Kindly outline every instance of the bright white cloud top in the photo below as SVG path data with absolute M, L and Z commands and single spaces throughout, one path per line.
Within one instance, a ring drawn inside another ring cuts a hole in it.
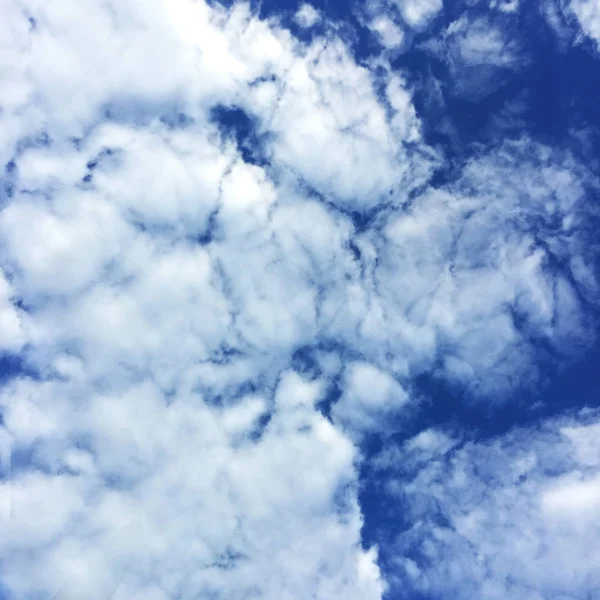
M 358 492 L 363 440 L 372 432 L 394 433 L 421 399 L 413 389 L 415 377 L 426 373 L 465 388 L 480 401 L 495 401 L 508 390 L 536 382 L 539 345 L 569 360 L 594 341 L 589 311 L 598 298 L 589 196 L 599 183 L 572 151 L 524 135 L 483 149 L 442 177 L 449 164 L 442 150 L 426 142 L 407 80 L 387 64 L 360 64 L 333 26 L 308 41 L 297 40 L 277 20 L 260 19 L 245 5 L 223 6 L 185 0 L 102 2 L 7 2 L 0 8 L 1 162 L 0 259 L 0 353 L 23 368 L 2 382 L 0 432 L 0 597 L 75 600 L 251 599 L 381 599 L 389 585 L 380 571 L 377 546 L 364 545 Z M 500 544 L 521 544 L 525 559 L 541 547 L 543 566 L 556 573 L 547 590 L 595 584 L 592 557 L 583 555 L 572 580 L 560 574 L 555 540 L 576 547 L 573 530 L 597 537 L 598 479 L 595 414 L 525 437 L 520 433 L 494 443 L 462 445 L 433 431 L 414 442 L 413 457 L 436 451 L 407 489 L 442 502 L 453 525 L 430 553 L 452 585 L 481 583 L 481 564 L 470 573 L 452 571 L 453 561 L 477 548 L 486 561 Z M 512 68 L 519 50 L 482 22 L 457 21 L 445 35 L 458 69 L 475 63 Z M 507 457 L 530 479 L 518 487 L 507 475 L 494 487 L 466 467 L 481 451 L 489 470 Z M 441 1 L 396 3 L 405 25 L 420 31 L 442 10 Z M 406 556 L 398 558 L 400 571 L 418 588 L 439 589 L 438 577 Z M 532 533 L 527 540 L 490 516 L 497 507 L 507 511 L 511 496 Z M 386 47 L 400 46 L 403 30 L 383 17 L 373 27 Z M 251 131 L 252 142 L 241 143 L 221 125 L 225 119 L 241 119 Z M 305 3 L 294 16 L 298 26 L 310 28 L 323 18 L 318 10 Z M 457 452 L 449 470 L 424 491 L 420 490 L 450 453 Z M 462 515 L 460 492 L 471 486 L 484 498 L 478 511 L 470 498 Z M 489 599 L 505 584 L 505 566 L 495 566 Z M 522 569 L 513 584 L 535 589 L 537 575 Z M 557 473 L 545 473 L 564 447 L 569 454 Z M 438 530 L 426 524 L 422 544 L 431 544 Z

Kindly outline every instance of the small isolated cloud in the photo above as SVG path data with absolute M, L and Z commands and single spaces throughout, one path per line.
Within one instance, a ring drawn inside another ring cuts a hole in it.
M 374 19 L 369 23 L 369 27 L 377 36 L 380 42 L 385 48 L 390 49 L 401 47 L 404 40 L 404 33 L 401 28 L 396 25 L 390 18 L 380 15 Z
M 455 94 L 473 100 L 477 100 L 493 92 L 505 82 L 507 74 L 527 63 L 527 57 L 522 51 L 520 42 L 514 37 L 511 22 L 516 16 L 508 13 L 503 16 L 471 17 L 465 14 L 451 23 L 440 36 L 422 44 L 423 49 L 445 62 L 448 66 Z
M 299 26 L 303 28 L 308 28 L 312 27 L 316 24 L 321 20 L 321 16 L 320 12 L 316 9 L 311 4 L 303 3 L 295 14 L 294 19 Z
M 567 2 L 561 2 L 557 0 L 548 0 L 541 5 L 541 10 L 547 22 L 554 31 L 564 49 L 570 46 L 590 41 L 596 51 L 600 51 L 600 7 L 596 0 L 571 0 Z
M 430 22 L 442 9 L 442 0 L 392 0 L 399 10 L 403 19 L 406 24 L 414 29 L 419 30 L 425 29 Z

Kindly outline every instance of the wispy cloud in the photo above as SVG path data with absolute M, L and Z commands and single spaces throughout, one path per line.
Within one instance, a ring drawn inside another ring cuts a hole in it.
M 474 442 L 454 439 L 439 431 L 429 431 L 406 443 L 401 450 L 383 452 L 375 461 L 376 467 L 390 469 L 394 473 L 387 484 L 389 496 L 397 498 L 397 511 L 404 513 L 406 527 L 389 547 L 389 560 L 398 585 L 398 597 L 409 597 L 417 591 L 433 595 L 491 598 L 510 597 L 581 597 L 600 586 L 596 567 L 598 557 L 592 541 L 598 536 L 597 515 L 600 504 L 599 453 L 597 437 L 599 427 L 597 412 L 584 412 L 570 417 L 548 421 L 532 428 L 519 430 L 491 440 Z

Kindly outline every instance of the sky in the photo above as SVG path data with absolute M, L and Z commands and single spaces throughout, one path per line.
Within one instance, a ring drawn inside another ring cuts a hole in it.
M 0 600 L 592 600 L 600 598 L 600 160 L 600 5 L 597 0 L 376 0 L 337 2 L 174 0 L 5 0 L 0 12 Z

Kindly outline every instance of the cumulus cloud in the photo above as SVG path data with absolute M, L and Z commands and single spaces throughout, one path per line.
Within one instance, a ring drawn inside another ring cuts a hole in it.
M 597 301 L 594 255 L 585 243 L 593 226 L 589 193 L 597 183 L 567 150 L 550 148 L 525 137 L 480 150 L 444 181 L 432 178 L 445 158 L 425 142 L 407 77 L 358 63 L 348 47 L 330 32 L 304 44 L 274 21 L 260 20 L 247 5 L 155 0 L 120 4 L 17 2 L 3 8 L 0 23 L 2 74 L 7 92 L 0 115 L 3 174 L 0 219 L 0 350 L 24 369 L 3 379 L 1 420 L 0 540 L 1 582 L 13 597 L 98 598 L 381 598 L 384 590 L 376 547 L 362 547 L 358 484 L 361 440 L 371 431 L 392 431 L 414 404 L 410 384 L 419 373 L 436 374 L 478 394 L 499 398 L 509 388 L 535 378 L 537 343 L 572 357 L 592 339 L 587 308 Z M 456 26 L 462 60 L 499 63 L 497 45 Z M 448 448 L 451 442 L 429 433 L 414 441 L 414 452 Z M 403 5 L 416 29 L 435 12 L 432 5 L 419 16 Z M 558 487 L 545 506 L 563 507 L 565 496 Z M 594 484 L 577 480 L 583 495 L 593 499 Z
M 340 401 L 334 406 L 333 413 L 334 421 L 338 421 L 352 433 L 356 432 L 360 434 L 366 431 L 394 431 L 393 419 L 389 421 L 389 415 L 399 414 L 409 399 L 407 393 L 397 381 L 388 374 L 379 370 L 369 363 L 353 362 L 345 368 L 343 388 L 344 394 Z
M 600 8 L 595 0 L 572 0 L 568 2 L 561 2 L 550 0 L 542 4 L 541 9 L 549 25 L 554 31 L 563 47 L 567 47 L 573 44 L 578 44 L 591 41 L 597 52 L 600 48 Z
M 384 451 L 375 461 L 377 468 L 389 468 L 396 474 L 388 482 L 388 492 L 406 516 L 407 527 L 395 540 L 390 560 L 392 570 L 405 587 L 408 580 L 411 586 L 399 591 L 399 597 L 410 597 L 416 591 L 441 597 L 504 598 L 580 598 L 596 592 L 600 587 L 596 566 L 599 558 L 594 549 L 598 532 L 598 512 L 600 508 L 600 471 L 597 412 L 585 411 L 572 417 L 553 419 L 531 429 L 517 430 L 488 441 L 464 441 L 434 430 L 422 433 L 394 452 Z
M 362 22 L 374 35 L 381 46 L 387 51 L 405 51 L 411 44 L 415 35 L 426 31 L 432 21 L 442 8 L 442 0 L 430 0 L 416 2 L 412 0 L 370 0 L 356 8 L 357 14 Z
M 404 32 L 391 19 L 386 16 L 381 15 L 370 21 L 369 28 L 376 33 L 380 42 L 385 48 L 390 49 L 400 47 L 404 40 Z
M 322 19 L 319 12 L 315 7 L 307 3 L 303 3 L 295 14 L 294 18 L 296 22 L 300 27 L 307 28 L 313 27 L 317 23 Z
M 398 136 L 389 128 L 387 107 L 379 102 L 371 75 L 367 69 L 357 65 L 342 42 L 321 40 L 315 42 L 300 60 L 295 61 L 284 77 L 285 85 L 274 83 L 266 84 L 274 87 L 266 103 L 254 103 L 250 106 L 263 118 L 268 115 L 268 129 L 274 136 L 271 149 L 281 166 L 290 169 L 318 192 L 327 195 L 334 203 L 352 210 L 372 208 L 392 192 L 407 193 L 422 182 L 423 170 L 427 171 L 427 157 L 409 153 L 408 145 L 416 142 L 409 128 L 407 137 Z M 419 122 L 416 116 L 411 115 L 412 126 L 418 129 Z
M 344 227 L 319 204 L 285 198 L 264 168 L 244 161 L 233 141 L 221 134 L 210 113 L 213 106 L 239 104 L 266 123 L 285 118 L 285 96 L 273 105 L 270 83 L 298 71 L 300 88 L 312 85 L 308 73 L 320 66 L 284 33 L 256 20 L 243 5 L 228 11 L 186 1 L 165 6 L 155 2 L 140 12 L 131 4 L 112 11 L 87 6 L 97 17 L 93 33 L 85 30 L 88 20 L 66 6 L 31 6 L 31 21 L 19 10 L 8 9 L 2 26 L 18 39 L 5 51 L 15 101 L 6 105 L 1 118 L 10 126 L 1 151 L 14 185 L 1 214 L 3 274 L 1 292 L 3 350 L 17 352 L 27 344 L 26 359 L 37 376 L 13 378 L 3 390 L 3 451 L 12 447 L 10 477 L 2 480 L 2 583 L 16 599 L 39 595 L 60 598 L 274 597 L 380 597 L 383 589 L 373 549 L 365 552 L 360 545 L 361 517 L 356 498 L 356 449 L 314 406 L 324 392 L 322 383 L 308 384 L 286 370 L 286 351 L 315 335 L 314 260 L 329 260 L 330 232 L 344 243 Z M 344 134 L 333 121 L 325 146 Z M 318 82 L 306 108 L 321 106 Z M 378 106 L 369 84 L 362 93 L 368 106 Z M 282 143 L 299 147 L 300 127 Z M 324 176 L 342 181 L 333 160 Z M 390 138 L 382 110 L 378 133 Z M 310 178 L 314 168 L 299 161 L 298 170 Z M 324 73 L 335 91 L 337 74 Z M 333 100 L 325 93 L 324 120 Z M 221 54 L 216 63 L 201 48 Z M 28 576 L 33 559 L 37 576 Z M 328 50 L 315 48 L 313 58 Z
M 421 30 L 426 27 L 429 23 L 442 9 L 442 0 L 393 0 L 393 2 L 398 8 L 403 19 L 407 25 L 417 30 Z

